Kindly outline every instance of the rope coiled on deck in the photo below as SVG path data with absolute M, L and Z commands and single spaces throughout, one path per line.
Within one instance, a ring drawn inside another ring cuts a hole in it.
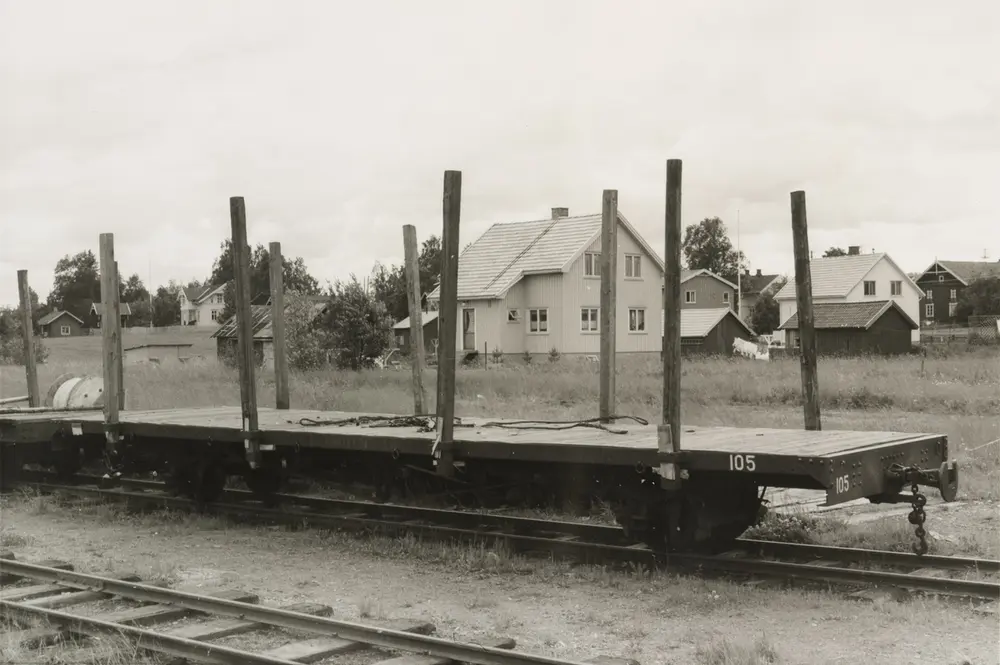
M 338 419 L 316 419 L 305 417 L 298 420 L 297 424 L 304 427 L 314 427 L 329 426 L 340 427 L 349 425 L 372 428 L 377 427 L 415 427 L 420 432 L 431 432 L 436 430 L 436 414 L 420 414 L 416 415 L 385 416 L 361 415 Z M 556 431 L 577 428 L 594 428 L 616 434 L 628 434 L 627 430 L 612 429 L 608 427 L 605 420 L 600 417 L 580 420 L 537 420 L 491 421 L 478 425 L 482 428 L 490 428 L 520 430 L 543 430 Z M 628 419 L 643 425 L 649 425 L 648 421 L 640 417 L 627 415 L 611 415 L 606 421 L 612 421 Z M 464 423 L 456 416 L 453 423 L 457 427 L 478 427 L 470 423 Z M 289 423 L 297 423 L 289 419 Z

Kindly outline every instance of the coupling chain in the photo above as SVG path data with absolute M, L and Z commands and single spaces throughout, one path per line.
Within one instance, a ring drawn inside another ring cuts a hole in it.
M 926 538 L 926 532 L 923 526 L 926 519 L 926 515 L 924 509 L 926 502 L 926 496 L 920 492 L 919 486 L 917 482 L 918 474 L 918 469 L 907 469 L 907 474 L 911 483 L 911 491 L 912 495 L 911 502 L 913 507 L 908 516 L 908 521 L 915 526 L 915 535 L 918 541 L 913 546 L 913 551 L 919 556 L 928 552 L 928 544 Z

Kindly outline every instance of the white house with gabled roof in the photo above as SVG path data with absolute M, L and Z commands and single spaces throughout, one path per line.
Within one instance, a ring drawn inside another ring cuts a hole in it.
M 856 247 L 851 246 L 848 256 L 814 258 L 809 261 L 814 303 L 850 303 L 884 301 L 893 301 L 915 322 L 920 322 L 920 304 L 923 293 L 919 286 L 885 253 L 860 254 Z M 782 326 L 797 312 L 795 280 L 791 278 L 775 296 L 779 306 L 779 318 Z M 911 341 L 917 344 L 921 340 L 919 327 L 911 332 Z
M 600 290 L 601 214 L 570 217 L 566 208 L 553 208 L 552 218 L 535 221 L 495 224 L 460 254 L 458 270 L 458 351 L 545 354 L 551 350 L 571 354 L 598 354 L 600 350 Z M 617 235 L 616 316 L 616 345 L 618 353 L 657 352 L 661 349 L 661 327 L 663 262 L 619 211 Z M 437 306 L 441 292 L 437 286 L 427 297 L 432 306 Z

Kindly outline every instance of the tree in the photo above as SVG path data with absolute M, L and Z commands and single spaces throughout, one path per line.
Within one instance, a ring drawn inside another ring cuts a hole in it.
M 995 315 L 1000 315 L 1000 275 L 980 277 L 971 281 L 962 291 L 958 300 L 955 317 L 959 322 L 966 322 L 970 316 Z
M 758 334 L 771 334 L 781 324 L 780 317 L 780 308 L 775 296 L 787 282 L 787 278 L 782 276 L 778 278 L 774 284 L 761 293 L 750 314 L 750 327 Z
M 100 278 L 97 258 L 90 249 L 71 256 L 67 255 L 57 261 L 55 272 L 53 287 L 48 297 L 47 305 L 53 310 L 57 309 L 70 312 L 82 320 L 87 320 L 91 303 L 100 301 Z
M 235 291 L 232 244 L 229 238 L 220 243 L 220 256 L 214 261 L 212 273 L 207 281 L 211 284 L 226 284 L 224 291 L 224 307 L 219 316 L 219 321 L 225 321 L 235 313 Z M 303 259 L 299 256 L 292 260 L 283 256 L 283 285 L 286 292 L 293 291 L 314 296 L 320 292 L 319 283 L 308 271 Z M 250 257 L 250 299 L 270 292 L 270 259 L 269 250 L 259 243 L 252 251 Z
M 180 285 L 171 280 L 168 285 L 159 287 L 153 299 L 151 317 L 153 326 L 162 327 L 177 325 L 180 321 L 180 309 L 179 296 L 181 289 Z
M 848 252 L 842 248 L 836 247 L 831 247 L 825 251 L 823 255 L 824 258 L 833 257 L 847 256 Z
M 426 308 L 427 302 L 426 296 L 436 287 L 440 274 L 442 251 L 440 236 L 432 235 L 422 243 L 421 250 L 418 260 L 420 279 L 421 306 Z
M 24 338 L 21 320 L 21 308 L 2 307 L 0 311 L 0 365 L 25 365 Z M 34 337 L 33 342 L 33 347 L 36 363 L 44 363 L 48 356 L 48 350 L 43 343 L 41 337 Z
M 137 274 L 133 274 L 123 283 L 120 298 L 121 302 L 131 304 L 140 301 L 144 301 L 148 302 L 150 294 Z
M 705 269 L 715 273 L 724 278 L 735 283 L 737 279 L 737 272 L 745 268 L 745 257 L 742 252 L 735 251 L 729 238 L 724 222 L 718 217 L 704 218 L 699 224 L 686 226 L 682 249 L 688 269 L 694 270 Z
M 317 312 L 316 303 L 304 294 L 297 292 L 287 292 L 285 296 L 285 335 L 289 368 L 299 370 L 308 370 L 320 368 L 326 363 L 328 347 L 330 343 L 329 337 Z
M 370 278 L 370 286 L 375 298 L 386 306 L 387 311 L 394 322 L 406 318 L 409 314 L 407 290 L 408 286 L 403 265 L 386 267 L 377 262 Z
M 382 356 L 392 343 L 392 320 L 384 304 L 363 288 L 353 274 L 348 282 L 337 281 L 332 287 L 329 306 L 321 322 L 329 337 L 329 346 L 334 349 L 337 365 L 341 368 L 356 370 L 372 366 L 375 359 Z

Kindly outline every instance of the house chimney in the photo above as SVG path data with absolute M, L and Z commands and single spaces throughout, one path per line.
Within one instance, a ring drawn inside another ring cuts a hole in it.
M 860 253 L 860 246 L 849 246 L 848 251 L 848 255 L 854 256 L 855 255 L 859 255 Z
M 746 269 L 745 270 L 745 275 L 748 276 L 750 275 L 750 269 L 748 268 Z
M 757 277 L 761 277 L 762 275 L 762 271 L 759 267 L 756 271 L 756 275 Z
M 551 216 L 553 220 L 568 217 L 568 208 L 562 207 L 555 207 L 551 209 Z

